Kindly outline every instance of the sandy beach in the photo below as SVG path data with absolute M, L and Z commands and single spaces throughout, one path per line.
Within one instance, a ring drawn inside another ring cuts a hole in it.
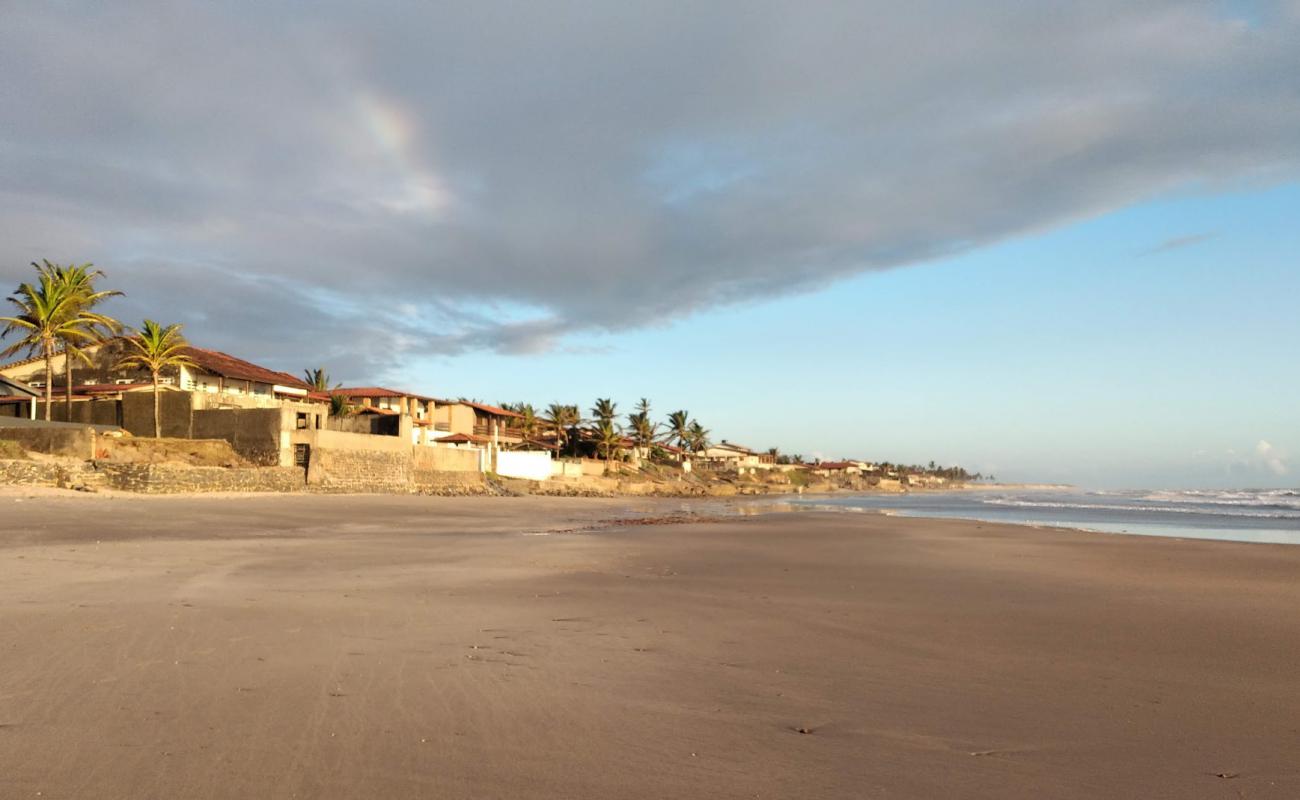
M 63 798 L 1300 798 L 1300 548 L 1094 534 L 977 523 L 814 512 L 722 517 L 716 504 L 595 499 L 266 496 L 143 498 L 10 490 L 0 496 L 0 798 Z M 648 516 L 663 524 L 619 524 Z

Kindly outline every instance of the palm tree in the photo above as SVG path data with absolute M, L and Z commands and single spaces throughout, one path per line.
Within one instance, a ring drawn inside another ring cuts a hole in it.
M 312 369 L 305 369 L 304 374 L 306 382 L 311 386 L 314 391 L 321 392 L 328 392 L 333 389 L 337 389 L 341 384 L 335 384 L 331 386 L 332 381 L 328 372 L 323 368 L 316 368 Z
M 688 438 L 690 450 L 697 453 L 701 452 L 708 448 L 709 444 L 709 431 L 703 428 L 701 424 L 697 421 L 692 420 L 689 427 Z
M 546 416 L 544 420 L 555 431 L 557 451 L 562 449 L 567 443 L 569 429 L 579 424 L 581 420 L 576 406 L 557 403 L 552 403 L 548 407 Z
M 330 397 L 330 416 L 339 417 L 345 416 L 350 412 L 351 408 L 347 397 L 340 394 L 332 394 Z
M 152 320 L 145 319 L 141 328 L 127 339 L 130 348 L 126 356 L 119 362 L 119 366 L 139 368 L 149 371 L 153 385 L 155 438 L 161 438 L 160 394 L 159 389 L 161 373 L 166 370 L 195 366 L 186 353 L 187 343 L 181 332 L 181 325 L 175 323 L 164 326 Z
M 122 324 L 111 317 L 92 311 L 94 307 L 108 298 L 122 295 L 121 291 L 95 291 L 94 284 L 96 279 L 105 276 L 101 270 L 94 269 L 92 264 L 62 266 L 50 264 L 47 260 L 42 269 L 52 270 L 66 292 L 75 299 L 68 309 L 68 320 L 60 339 L 65 358 L 65 421 L 72 422 L 73 366 L 74 359 L 88 365 L 94 363 L 79 345 L 87 342 L 100 343 L 121 330 Z
M 532 440 L 536 438 L 539 426 L 539 419 L 534 408 L 531 404 L 521 402 L 516 404 L 512 410 L 522 415 L 517 424 L 522 436 L 525 440 Z
M 612 425 L 617 414 L 617 404 L 608 398 L 599 398 L 591 409 L 591 414 L 598 423 L 604 423 Z
M 603 450 L 606 463 L 605 469 L 606 473 L 610 472 L 610 467 L 614 454 L 621 449 L 622 435 L 616 423 L 602 419 L 596 424 L 595 431 L 598 446 Z
M 77 313 L 81 300 L 73 290 L 71 283 L 62 279 L 56 266 L 47 262 L 39 265 L 32 263 L 38 274 L 36 283 L 23 282 L 7 300 L 14 309 L 14 316 L 0 317 L 5 326 L 0 337 L 6 337 L 13 333 L 20 334 L 18 340 L 0 352 L 0 357 L 7 357 L 23 351 L 33 356 L 39 355 L 45 362 L 45 421 L 51 420 L 53 396 L 53 360 L 58 342 L 73 340 L 80 342 L 91 339 Z
M 648 457 L 650 447 L 654 443 L 659 424 L 651 422 L 647 408 L 628 415 L 629 429 L 637 445 L 639 457 Z
M 689 412 L 685 410 L 679 410 L 671 413 L 668 418 L 669 438 L 677 441 L 679 446 L 684 449 L 689 449 L 690 431 L 690 419 Z

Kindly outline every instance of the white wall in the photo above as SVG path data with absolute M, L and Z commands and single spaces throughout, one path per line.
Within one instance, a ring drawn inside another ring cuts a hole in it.
M 534 480 L 546 480 L 550 478 L 552 473 L 551 462 L 551 454 L 547 451 L 500 451 L 497 455 L 497 464 L 496 473 L 504 477 L 513 477 Z

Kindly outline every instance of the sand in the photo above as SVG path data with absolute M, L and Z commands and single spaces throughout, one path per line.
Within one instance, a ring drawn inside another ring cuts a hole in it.
M 1300 548 L 1121 536 L 857 514 L 796 513 L 681 524 L 682 502 L 536 498 L 299 497 L 125 498 L 11 490 L 0 497 L 0 798 L 1289 798 L 1300 797 Z M 663 516 L 671 524 L 606 526 L 602 519 Z

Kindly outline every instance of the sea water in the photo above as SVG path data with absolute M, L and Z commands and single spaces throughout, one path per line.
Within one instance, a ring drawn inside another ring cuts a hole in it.
M 1101 532 L 1272 543 L 1300 544 L 1300 489 L 1178 490 L 976 490 L 887 494 L 834 495 L 798 500 L 799 504 L 847 510 L 869 510 L 908 516 L 966 519 L 1007 523 L 1067 527 Z

